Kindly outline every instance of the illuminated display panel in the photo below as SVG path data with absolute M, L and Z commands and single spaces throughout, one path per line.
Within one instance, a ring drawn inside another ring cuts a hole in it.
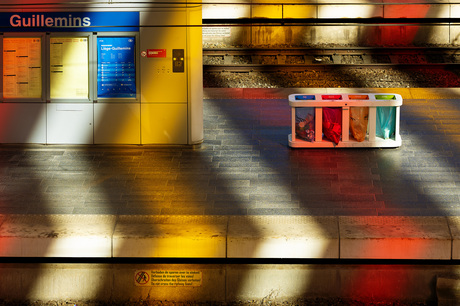
M 3 97 L 7 99 L 24 98 L 41 98 L 42 92 L 41 39 L 40 37 L 5 37 L 3 40 Z
M 97 94 L 98 98 L 136 98 L 136 80 L 135 57 L 135 37 L 99 37 L 97 40 L 98 59 L 97 88 Z
M 52 37 L 50 40 L 50 99 L 88 99 L 89 93 L 89 68 L 88 45 L 88 37 Z

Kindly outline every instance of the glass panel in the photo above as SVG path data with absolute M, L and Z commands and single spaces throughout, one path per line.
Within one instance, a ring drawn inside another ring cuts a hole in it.
M 52 37 L 50 40 L 50 99 L 88 99 L 89 94 L 88 63 L 88 37 Z
M 41 38 L 37 37 L 33 38 L 3 38 L 3 98 L 41 98 L 42 94 L 42 78 L 41 55 Z
M 135 58 L 135 37 L 100 37 L 97 39 L 98 57 L 98 73 L 97 78 L 98 98 L 136 98 L 136 81 Z

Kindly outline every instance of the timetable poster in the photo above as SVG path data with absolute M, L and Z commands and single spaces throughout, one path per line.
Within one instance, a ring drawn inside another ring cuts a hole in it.
M 3 38 L 3 98 L 41 98 L 42 92 L 42 78 L 41 55 L 41 38 Z
M 89 74 L 88 41 L 88 37 L 57 37 L 50 39 L 50 95 L 51 99 L 81 99 L 88 98 L 89 94 Z
M 136 98 L 136 82 L 135 59 L 135 37 L 101 37 L 97 39 L 98 57 L 98 72 L 97 77 L 98 89 L 98 98 Z

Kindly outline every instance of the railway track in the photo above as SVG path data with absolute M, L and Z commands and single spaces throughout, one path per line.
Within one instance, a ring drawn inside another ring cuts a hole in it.
M 332 88 L 337 87 L 360 88 L 387 88 L 460 87 L 460 52 L 455 48 L 353 48 L 310 49 L 302 48 L 260 49 L 203 49 L 204 86 L 218 88 L 290 88 L 297 87 Z
M 320 70 L 340 67 L 347 68 L 358 67 L 386 68 L 393 67 L 404 68 L 425 67 L 442 68 L 446 66 L 460 66 L 460 50 L 456 48 L 422 48 L 418 47 L 410 48 L 378 48 L 352 47 L 350 48 L 294 48 L 264 49 L 260 48 L 242 49 L 238 48 L 220 49 L 203 49 L 203 65 L 206 72 L 226 71 L 231 72 L 265 71 L 301 71 L 313 69 Z

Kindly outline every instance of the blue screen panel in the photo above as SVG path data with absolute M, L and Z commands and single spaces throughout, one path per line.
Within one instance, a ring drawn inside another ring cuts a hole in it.
M 98 55 L 97 92 L 98 98 L 136 98 L 136 79 L 135 56 L 135 37 L 99 37 L 97 41 Z

